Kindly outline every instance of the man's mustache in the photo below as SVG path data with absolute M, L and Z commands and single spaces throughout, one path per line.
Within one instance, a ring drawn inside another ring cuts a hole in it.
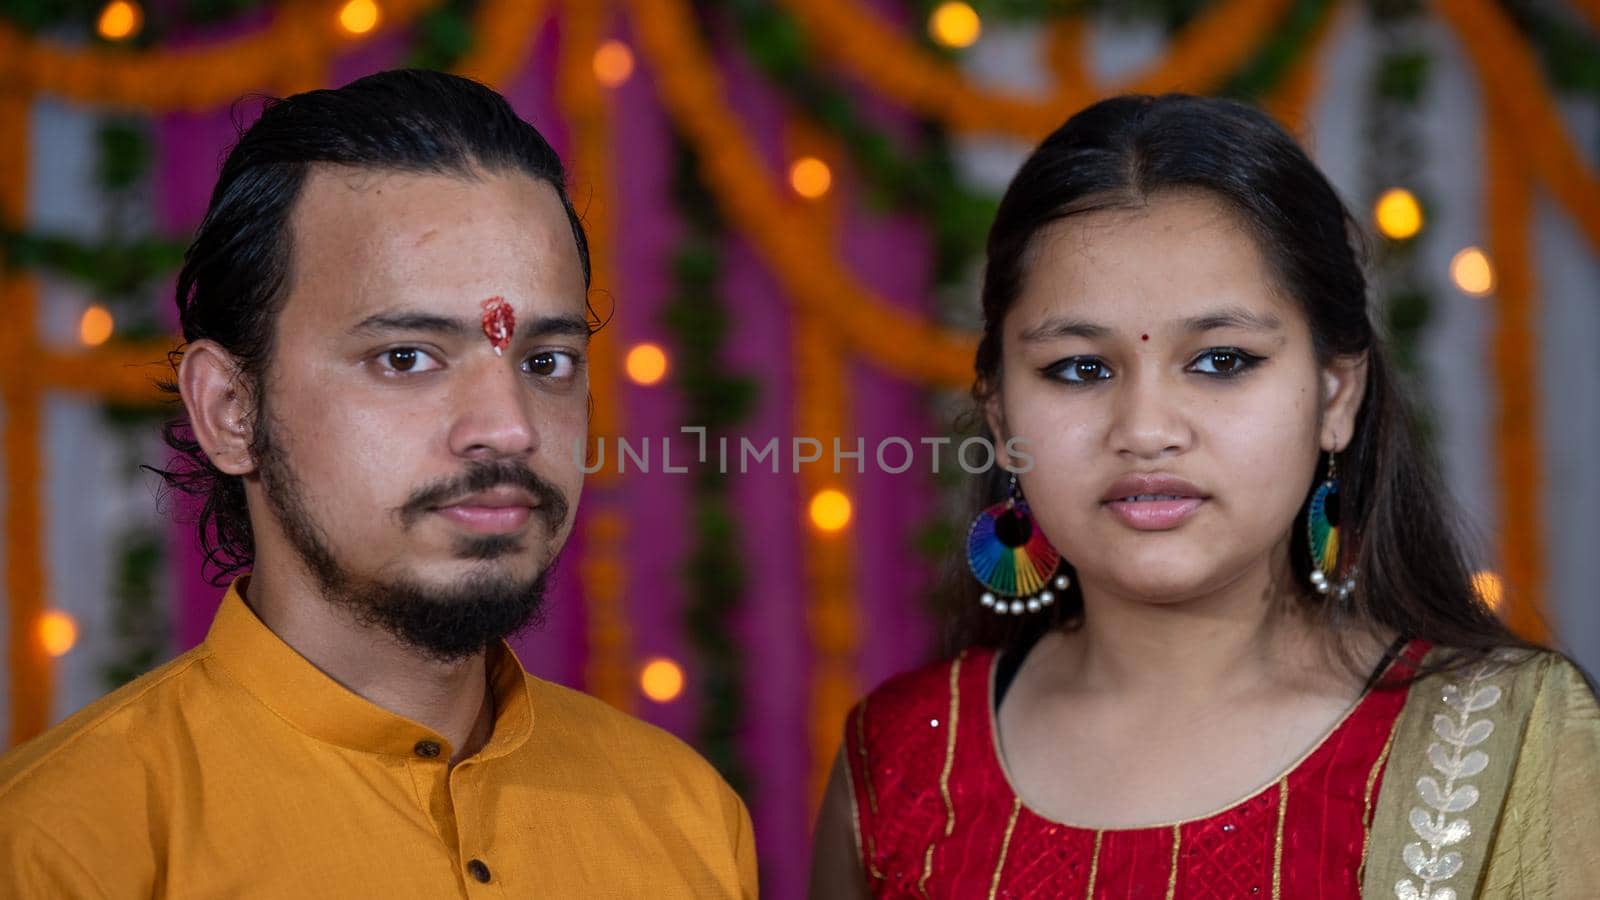
M 510 486 L 523 489 L 538 502 L 533 511 L 542 518 L 553 533 L 567 520 L 569 506 L 563 494 L 554 486 L 523 465 L 508 461 L 471 461 L 462 475 L 437 481 L 419 489 L 397 510 L 402 527 L 409 528 L 427 512 L 452 503 L 469 495 L 501 486 Z

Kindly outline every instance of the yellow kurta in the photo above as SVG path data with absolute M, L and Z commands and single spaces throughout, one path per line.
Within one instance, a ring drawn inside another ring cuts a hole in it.
M 235 585 L 226 597 L 204 644 L 84 709 L 49 732 L 0 758 L 0 897 L 162 897 L 431 898 L 458 897 L 707 898 L 756 896 L 755 847 L 749 818 L 740 800 L 705 761 L 679 740 L 585 695 L 533 678 L 503 644 L 490 655 L 495 711 L 493 735 L 481 751 L 450 768 L 451 748 L 441 735 L 348 692 L 281 641 L 243 604 Z

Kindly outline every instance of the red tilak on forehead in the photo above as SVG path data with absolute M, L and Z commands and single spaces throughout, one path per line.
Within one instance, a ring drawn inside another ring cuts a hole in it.
M 503 297 L 497 295 L 483 301 L 482 329 L 498 357 L 508 346 L 514 333 L 516 321 L 513 309 Z

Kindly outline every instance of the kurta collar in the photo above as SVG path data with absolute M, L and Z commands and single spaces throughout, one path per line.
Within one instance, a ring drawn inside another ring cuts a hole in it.
M 291 726 L 317 739 L 352 750 L 404 757 L 416 757 L 420 742 L 432 742 L 439 748 L 438 759 L 446 762 L 454 751 L 438 732 L 377 705 L 346 688 L 295 651 L 266 626 L 244 602 L 241 591 L 247 584 L 247 575 L 235 580 L 223 599 L 205 641 L 209 654 L 236 682 Z M 511 648 L 502 640 L 490 649 L 487 664 L 495 708 L 494 730 L 487 744 L 472 759 L 482 760 L 504 755 L 520 747 L 531 734 L 533 714 L 526 674 Z

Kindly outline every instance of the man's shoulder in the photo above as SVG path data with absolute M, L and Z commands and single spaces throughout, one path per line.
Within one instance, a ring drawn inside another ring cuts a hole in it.
M 134 739 L 144 730 L 179 708 L 174 693 L 182 691 L 184 683 L 193 678 L 199 664 L 208 654 L 203 644 L 92 702 L 43 733 L 0 756 L 0 808 L 28 805 L 31 798 L 48 804 L 67 794 L 104 789 L 104 781 L 140 763 L 141 742 Z
M 612 763 L 625 771 L 647 769 L 655 774 L 670 773 L 687 780 L 723 783 L 716 770 L 695 750 L 682 740 L 663 729 L 627 713 L 594 696 L 544 680 L 530 674 L 526 676 L 534 712 L 534 732 L 553 744 L 557 751 L 564 754 L 580 754 L 592 761 Z

